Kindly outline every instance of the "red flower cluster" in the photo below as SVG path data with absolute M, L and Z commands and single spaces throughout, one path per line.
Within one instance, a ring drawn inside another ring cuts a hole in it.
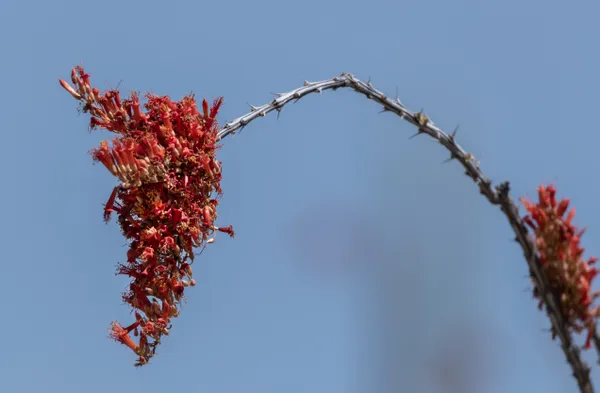
M 600 292 L 591 293 L 591 284 L 598 271 L 593 265 L 597 260 L 594 256 L 585 261 L 582 257 L 584 250 L 580 245 L 580 240 L 586 228 L 579 230 L 571 224 L 575 214 L 575 209 L 571 209 L 565 218 L 569 203 L 569 199 L 555 200 L 556 190 L 552 185 L 545 187 L 543 185 L 538 188 L 539 202 L 535 204 L 523 198 L 520 199 L 530 215 L 524 217 L 525 223 L 533 229 L 540 261 L 545 270 L 553 291 L 558 295 L 562 305 L 565 320 L 569 327 L 580 334 L 586 328 L 588 332 L 584 348 L 590 348 L 592 339 L 596 326 L 596 319 L 600 314 L 600 307 L 592 305 L 594 299 L 600 296 Z M 539 289 L 534 287 L 534 296 L 539 298 Z
M 132 278 L 128 291 L 122 297 L 135 311 L 136 321 L 124 328 L 117 322 L 112 322 L 111 337 L 133 350 L 139 357 L 136 365 L 144 365 L 154 354 L 163 334 L 168 334 L 172 317 L 177 317 L 185 287 L 196 285 L 192 275 L 193 249 L 215 241 L 211 237 L 217 230 L 234 236 L 232 227 L 220 228 L 215 226 L 217 199 L 221 194 L 221 165 L 215 158 L 218 128 L 216 118 L 223 99 L 215 100 L 210 109 L 206 99 L 202 104 L 202 114 L 198 111 L 194 97 L 186 96 L 179 102 L 172 102 L 168 96 L 146 95 L 147 102 L 141 110 L 139 94 L 133 93 L 126 99 L 121 99 L 118 90 L 110 90 L 103 93 L 90 86 L 89 75 L 79 66 L 72 70 L 71 78 L 75 88 L 63 80 L 58 81 L 74 97 L 82 103 L 82 111 L 91 114 L 90 128 L 105 128 L 117 134 L 110 145 L 105 141 L 91 153 L 95 160 L 102 162 L 110 172 L 122 182 L 114 189 L 105 207 L 105 221 L 109 219 L 111 213 L 116 211 L 123 234 L 129 241 L 127 263 L 119 266 L 118 273 Z M 136 344 L 130 335 L 139 337 Z

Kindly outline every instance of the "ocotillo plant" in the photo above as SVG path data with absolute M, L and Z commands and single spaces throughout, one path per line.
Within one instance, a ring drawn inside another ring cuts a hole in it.
M 349 73 L 319 82 L 304 82 L 303 86 L 283 94 L 276 94 L 272 101 L 261 106 L 251 106 L 250 112 L 220 127 L 215 119 L 223 102 L 221 97 L 210 104 L 204 99 L 200 111 L 193 96 L 186 96 L 177 103 L 168 97 L 146 94 L 143 106 L 138 92 L 122 99 L 118 90 L 101 91 L 91 86 L 89 75 L 80 67 L 75 67 L 71 74 L 72 85 L 60 79 L 61 86 L 81 103 L 80 110 L 91 115 L 90 129 L 106 129 L 116 135 L 111 142 L 103 142 L 91 152 L 94 159 L 102 163 L 120 183 L 112 192 L 105 206 L 104 217 L 107 222 L 114 211 L 117 215 L 123 234 L 129 241 L 126 263 L 118 266 L 118 273 L 131 277 L 129 289 L 122 297 L 135 313 L 135 320 L 126 327 L 113 321 L 110 332 L 111 337 L 129 347 L 137 356 L 136 366 L 146 364 L 155 353 L 163 335 L 169 334 L 172 318 L 177 318 L 186 287 L 196 285 L 191 273 L 196 250 L 214 242 L 214 235 L 220 231 L 234 237 L 233 227 L 216 227 L 218 199 L 221 194 L 222 167 L 215 154 L 221 140 L 246 126 L 252 121 L 312 93 L 349 87 L 383 107 L 382 112 L 394 113 L 418 128 L 413 136 L 428 135 L 449 151 L 450 159 L 459 162 L 485 198 L 504 213 L 528 264 L 533 284 L 533 293 L 550 318 L 552 338 L 558 338 L 582 393 L 593 393 L 588 366 L 581 360 L 579 348 L 574 344 L 572 334 L 586 331 L 584 349 L 591 348 L 592 342 L 600 354 L 600 338 L 596 333 L 596 323 L 600 310 L 593 302 L 600 294 L 591 290 L 591 282 L 597 274 L 594 257 L 584 260 L 580 241 L 584 232 L 573 225 L 574 209 L 568 211 L 569 199 L 557 200 L 554 185 L 539 186 L 537 203 L 520 198 L 528 214 L 522 217 L 510 193 L 509 181 L 495 185 L 482 172 L 479 161 L 455 142 L 457 129 L 449 134 L 438 128 L 426 114 L 409 110 L 396 98 L 391 98 Z

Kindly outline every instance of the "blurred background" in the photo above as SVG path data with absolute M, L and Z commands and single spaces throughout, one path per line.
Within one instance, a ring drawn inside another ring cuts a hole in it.
M 222 124 L 272 99 L 270 92 L 282 92 L 349 71 L 415 110 L 424 109 L 436 124 L 450 132 L 460 123 L 457 141 L 480 161 L 483 171 L 496 183 L 510 179 L 514 196 L 535 197 L 538 184 L 551 183 L 577 207 L 576 225 L 590 227 L 583 239 L 590 255 L 599 255 L 600 225 L 596 156 L 599 139 L 593 116 L 597 112 L 600 58 L 596 45 L 600 4 L 593 1 L 393 1 L 346 2 L 334 1 L 105 1 L 101 2 L 4 0 L 0 8 L 0 115 L 0 161 L 5 173 L 0 200 L 3 210 L 0 233 L 2 250 L 0 389 L 4 392 L 162 392 L 172 389 L 211 393 L 482 392 L 574 392 L 578 388 L 557 342 L 550 341 L 549 322 L 533 300 L 527 267 L 504 216 L 484 199 L 456 162 L 441 165 L 448 155 L 440 145 L 424 136 L 409 140 L 413 127 L 348 89 L 310 96 L 274 115 L 256 121 L 235 136 L 225 138 L 218 157 L 223 163 L 223 191 L 218 223 L 235 226 L 236 239 L 220 236 L 196 261 L 194 272 L 199 285 L 187 291 L 188 303 L 150 365 L 134 370 L 134 354 L 107 338 L 110 320 L 128 321 L 132 318 L 120 298 L 128 279 L 114 276 L 116 263 L 124 261 L 126 246 L 116 223 L 103 224 L 102 207 L 117 181 L 100 165 L 94 166 L 87 152 L 110 134 L 87 131 L 88 117 L 77 115 L 77 103 L 58 85 L 57 78 L 68 79 L 71 67 L 82 63 L 98 88 L 148 91 L 178 99 L 193 90 L 200 98 L 226 97 L 220 118 Z M 593 377 L 600 382 L 594 352 L 584 356 L 593 367 Z

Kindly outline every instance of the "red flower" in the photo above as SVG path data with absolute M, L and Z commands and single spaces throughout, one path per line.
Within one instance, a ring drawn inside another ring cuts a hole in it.
M 190 264 L 194 259 L 194 247 L 203 247 L 212 241 L 211 235 L 217 230 L 235 236 L 232 227 L 221 228 L 215 227 L 217 200 L 221 193 L 221 166 L 215 157 L 218 126 L 215 119 L 223 99 L 215 100 L 210 108 L 206 99 L 202 104 L 202 113 L 198 111 L 194 97 L 189 95 L 175 103 L 167 96 L 146 95 L 147 101 L 142 110 L 138 93 L 122 100 L 117 89 L 102 93 L 90 85 L 89 75 L 79 66 L 72 70 L 71 79 L 75 87 L 62 80 L 60 84 L 75 98 L 81 101 L 83 111 L 91 115 L 90 128 L 103 128 L 116 134 L 111 143 L 103 141 L 98 148 L 91 151 L 93 158 L 103 164 L 111 174 L 120 180 L 120 185 L 113 190 L 105 206 L 104 217 L 107 222 L 112 212 L 116 213 L 124 236 L 130 241 L 126 264 L 119 266 L 118 273 L 132 278 L 128 291 L 122 297 L 136 312 L 136 322 L 125 329 L 117 323 L 112 324 L 111 337 L 132 349 L 139 357 L 137 365 L 146 364 L 154 354 L 162 336 L 169 333 L 171 319 L 179 315 L 179 307 L 186 287 L 195 285 Z M 132 330 L 139 339 L 136 344 L 129 334 Z
M 573 331 L 580 332 L 587 328 L 588 333 L 586 339 L 584 348 L 590 348 L 592 339 L 596 326 L 596 319 L 600 314 L 600 307 L 591 305 L 593 301 L 600 296 L 600 292 L 591 293 L 591 282 L 598 272 L 592 265 L 596 262 L 598 258 L 592 257 L 585 261 L 582 257 L 584 250 L 580 245 L 580 240 L 586 228 L 579 230 L 571 224 L 575 214 L 575 209 L 570 210 L 565 219 L 564 215 L 568 209 L 569 199 L 555 200 L 556 190 L 552 184 L 546 187 L 542 185 L 538 189 L 539 202 L 535 204 L 523 198 L 519 199 L 530 214 L 523 218 L 526 224 L 533 229 L 538 253 L 553 290 L 557 293 L 561 302 L 567 324 Z M 534 287 L 534 296 L 539 297 L 538 289 Z
M 118 322 L 112 322 L 111 337 L 118 341 L 127 346 L 135 352 L 137 352 L 139 348 L 133 341 L 129 335 L 129 332 L 139 325 L 139 322 L 135 322 L 127 328 L 123 328 Z

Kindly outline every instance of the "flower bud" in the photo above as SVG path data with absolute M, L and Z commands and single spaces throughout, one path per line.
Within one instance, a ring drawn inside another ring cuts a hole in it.
M 82 96 L 76 91 L 65 81 L 61 79 L 59 79 L 59 81 L 62 87 L 74 97 L 75 99 L 80 100 L 82 99 Z

